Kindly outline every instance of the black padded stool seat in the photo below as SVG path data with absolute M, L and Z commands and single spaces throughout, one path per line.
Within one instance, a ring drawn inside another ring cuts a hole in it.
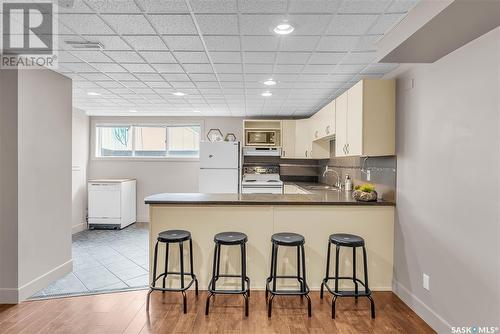
M 246 234 L 239 232 L 221 232 L 223 233 L 219 233 L 214 236 L 214 242 L 225 245 L 236 245 L 241 244 L 247 242 L 248 238 Z
M 355 235 L 341 233 L 343 234 L 333 234 L 329 236 L 330 242 L 331 242 L 337 245 L 349 247 L 360 247 L 364 246 L 364 240 L 362 237 Z
M 160 242 L 180 242 L 189 240 L 192 234 L 188 231 L 182 230 L 168 230 L 160 233 L 159 234 L 157 240 Z
M 284 232 L 282 233 L 277 233 L 272 235 L 271 241 L 276 244 L 286 246 L 299 246 L 304 244 L 305 243 L 305 239 L 302 235 L 294 233 Z

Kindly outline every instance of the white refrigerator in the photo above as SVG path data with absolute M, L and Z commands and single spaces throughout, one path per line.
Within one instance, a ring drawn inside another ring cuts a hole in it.
M 204 141 L 200 143 L 200 159 L 199 182 L 199 193 L 239 193 L 241 174 L 240 164 L 241 159 L 240 146 L 240 142 L 212 142 Z

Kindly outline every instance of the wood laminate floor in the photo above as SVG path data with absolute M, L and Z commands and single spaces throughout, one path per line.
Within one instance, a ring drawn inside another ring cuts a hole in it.
M 188 294 L 188 314 L 182 314 L 181 295 L 177 293 L 162 294 L 158 292 L 153 292 L 149 316 L 145 309 L 146 291 L 128 292 L 99 295 L 24 302 L 18 305 L 0 305 L 0 333 L 175 333 L 347 333 L 435 333 L 432 329 L 396 296 L 390 292 L 374 292 L 374 298 L 376 305 L 377 315 L 375 321 L 370 318 L 368 301 L 362 297 L 356 305 L 353 299 L 345 298 L 337 301 L 337 318 L 333 320 L 330 313 L 331 307 L 330 296 L 321 301 L 317 292 L 311 293 L 313 310 L 312 317 L 308 319 L 305 298 L 302 304 L 300 297 L 275 297 L 272 318 L 268 320 L 263 292 L 253 292 L 250 299 L 250 316 L 246 319 L 243 314 L 243 297 L 217 295 L 211 306 L 209 317 L 204 315 L 206 292 L 201 292 L 197 300 L 192 290 Z

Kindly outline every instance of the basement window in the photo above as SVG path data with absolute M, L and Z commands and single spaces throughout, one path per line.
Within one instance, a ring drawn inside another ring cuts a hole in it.
M 115 126 L 101 125 L 96 125 L 96 157 L 109 158 L 123 157 L 140 158 L 199 158 L 200 125 L 135 125 L 125 126 L 119 125 Z

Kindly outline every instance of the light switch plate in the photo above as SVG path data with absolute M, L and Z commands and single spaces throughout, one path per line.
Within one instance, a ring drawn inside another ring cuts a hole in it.
M 428 275 L 424 273 L 423 276 L 423 288 L 429 291 L 430 289 L 430 279 L 429 275 Z

